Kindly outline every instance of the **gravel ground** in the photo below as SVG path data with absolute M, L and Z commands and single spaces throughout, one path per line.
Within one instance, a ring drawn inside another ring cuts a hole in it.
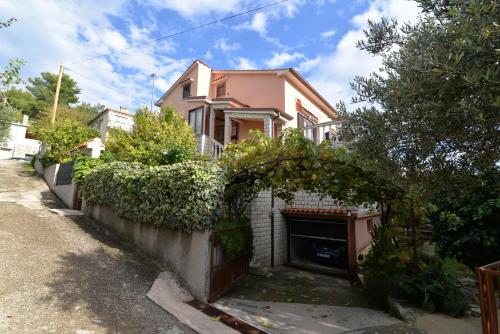
M 0 160 L 0 333 L 74 333 L 78 334 L 105 333 L 157 333 L 168 334 L 193 333 L 190 329 L 181 324 L 177 319 L 146 298 L 146 293 L 161 270 L 156 264 L 119 239 L 109 230 L 86 217 L 64 217 L 51 213 L 46 209 L 63 206 L 48 189 L 43 180 L 37 177 L 22 162 Z

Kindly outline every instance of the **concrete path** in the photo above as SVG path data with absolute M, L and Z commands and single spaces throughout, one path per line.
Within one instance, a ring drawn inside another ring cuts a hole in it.
M 231 298 L 224 298 L 214 303 L 215 306 L 268 332 L 275 334 L 287 333 L 306 334 L 329 334 L 352 333 L 400 333 L 423 333 L 421 331 L 411 328 L 400 321 L 380 311 L 357 307 L 334 306 L 328 305 L 315 305 L 295 303 L 269 302 L 246 300 Z
M 195 333 L 147 298 L 146 294 L 160 271 L 157 265 L 139 254 L 115 237 L 112 232 L 86 217 L 78 216 L 66 217 L 49 212 L 47 208 L 59 208 L 63 207 L 48 189 L 43 181 L 29 172 L 21 162 L 0 160 L 0 333 L 74 333 L 78 334 L 117 333 L 155 333 L 168 334 Z

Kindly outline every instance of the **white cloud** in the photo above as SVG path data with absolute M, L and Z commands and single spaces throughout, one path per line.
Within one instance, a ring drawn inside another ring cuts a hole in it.
M 298 59 L 300 59 L 305 58 L 304 54 L 296 52 L 292 54 L 287 53 L 285 52 L 281 53 L 277 53 L 273 52 L 273 57 L 269 59 L 265 62 L 268 67 L 273 68 L 280 67 L 287 63 L 289 63 Z
M 73 62 L 118 50 L 150 39 L 152 25 L 147 29 L 130 23 L 128 32 L 121 32 L 114 28 L 110 21 L 109 15 L 127 17 L 126 0 L 112 0 L 108 1 L 92 0 L 73 2 L 27 0 L 22 2 L 0 1 L 0 12 L 7 17 L 15 16 L 18 20 L 14 25 L 1 31 L 0 38 L 0 64 L 6 64 L 10 58 L 17 57 L 25 59 L 27 63 L 22 72 L 23 78 L 37 76 L 43 71 L 57 72 L 60 59 L 71 69 L 92 79 L 91 81 L 70 71 L 66 72 L 75 79 L 82 90 L 80 101 L 105 104 L 114 107 L 121 106 L 138 107 L 138 102 L 98 84 L 103 83 L 125 94 L 148 102 L 150 98 L 151 79 L 148 75 L 155 72 L 158 76 L 157 87 L 163 91 L 188 65 L 189 61 L 185 59 L 175 59 L 165 55 L 175 51 L 174 44 L 166 41 L 129 50 L 124 53 L 116 53 L 109 57 L 102 57 L 86 62 L 71 64 Z
M 325 39 L 327 39 L 333 37 L 336 33 L 336 31 L 334 30 L 328 30 L 330 31 L 326 31 L 322 33 L 321 32 L 321 37 Z
M 252 70 L 257 68 L 257 67 L 256 63 L 247 58 L 243 57 L 240 57 L 235 60 L 230 61 L 231 66 L 235 69 L 242 70 Z
M 397 0 L 374 0 L 370 5 L 368 9 L 364 12 L 355 16 L 351 20 L 354 28 L 346 33 L 342 36 L 333 53 L 319 56 L 321 60 L 316 60 L 315 64 L 310 64 L 308 78 L 311 82 L 330 102 L 335 103 L 341 99 L 349 103 L 355 92 L 351 89 L 350 84 L 356 75 L 367 75 L 372 72 L 377 71 L 381 64 L 381 59 L 373 56 L 364 51 L 359 50 L 355 45 L 357 41 L 364 38 L 363 29 L 367 27 L 367 19 L 378 20 L 383 16 L 396 17 L 400 22 L 409 21 L 415 21 L 419 12 L 417 5 L 413 1 Z
M 213 59 L 213 56 L 210 50 L 209 50 L 203 55 L 203 59 L 205 60 L 209 60 Z
M 319 65 L 322 59 L 319 55 L 318 57 L 307 59 L 300 64 L 297 68 L 298 71 L 304 73 L 311 71 L 311 70 Z
M 215 48 L 220 50 L 224 52 L 229 52 L 237 50 L 241 48 L 241 45 L 238 43 L 232 43 L 228 42 L 228 40 L 224 38 L 220 38 L 222 39 L 218 39 L 215 44 Z
M 224 13 L 234 11 L 241 8 L 241 5 L 247 1 L 241 0 L 200 0 L 151 0 L 152 4 L 159 8 L 171 9 L 177 12 L 181 15 L 189 18 L 208 14 L 213 12 L 220 13 Z

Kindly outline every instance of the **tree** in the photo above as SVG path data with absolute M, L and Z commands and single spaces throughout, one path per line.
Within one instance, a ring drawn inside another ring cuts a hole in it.
M 163 109 L 160 115 L 145 108 L 136 110 L 135 121 L 131 134 L 121 129 L 112 129 L 106 144 L 107 149 L 116 156 L 117 160 L 132 162 L 139 162 L 149 165 L 163 165 L 182 161 L 190 159 L 195 155 L 196 149 L 196 141 L 192 130 L 185 120 L 176 114 L 172 108 Z
M 85 125 L 80 122 L 72 120 L 61 120 L 54 125 L 50 124 L 37 124 L 35 130 L 39 140 L 48 145 L 48 150 L 42 158 L 42 164 L 46 166 L 57 163 L 64 162 L 71 159 L 70 151 L 78 145 L 93 138 L 99 137 L 99 132 L 96 130 Z
M 357 44 L 360 48 L 383 59 L 382 73 L 374 73 L 366 77 L 356 77 L 352 85 L 358 94 L 353 102 L 366 104 L 349 113 L 341 102 L 339 106 L 345 120 L 344 139 L 350 142 L 350 149 L 373 170 L 413 194 L 415 200 L 422 206 L 433 204 L 441 212 L 448 212 L 468 220 L 461 210 L 481 187 L 487 175 L 496 177 L 494 184 L 499 184 L 497 163 L 500 159 L 500 136 L 498 131 L 500 124 L 500 71 L 498 60 L 499 41 L 495 1 L 442 1 L 417 0 L 423 12 L 419 22 L 400 26 L 396 21 L 385 18 L 378 22 L 369 22 L 369 28 L 365 32 L 365 39 Z M 500 245 L 500 227 L 489 224 L 498 214 L 498 206 L 480 220 L 469 226 L 469 230 L 462 230 L 460 251 L 456 250 L 454 255 L 461 259 L 470 258 L 475 249 L 474 245 L 494 245 L 488 249 L 493 253 Z M 479 231 L 486 227 L 495 234 L 494 241 Z M 479 264 L 487 259 L 476 258 L 468 264 Z M 490 200 L 498 200 L 499 192 L 491 194 Z M 477 243 L 470 242 L 474 237 Z M 487 258 L 496 256 L 492 253 Z
M 59 75 L 47 72 L 42 72 L 40 77 L 28 78 L 29 84 L 26 89 L 33 94 L 34 97 L 40 102 L 39 109 L 43 109 L 52 106 L 54 99 L 58 76 Z M 77 84 L 70 76 L 63 74 L 61 82 L 59 97 L 59 105 L 64 106 L 68 106 L 72 104 L 78 103 L 78 95 L 81 91 Z
M 7 99 L 10 104 L 24 114 L 28 115 L 31 118 L 36 118 L 39 114 L 39 107 L 38 102 L 30 92 L 20 89 L 12 88 L 5 92 L 5 94 Z
M 11 122 L 13 122 L 19 112 L 16 108 L 9 104 L 6 96 L 4 92 L 13 85 L 17 84 L 21 82 L 20 73 L 21 66 L 24 64 L 24 61 L 16 58 L 10 61 L 9 63 L 1 73 L 0 71 L 0 143 L 4 142 L 9 136 L 10 132 L 10 128 Z
M 6 21 L 0 21 L 0 29 L 3 28 L 9 27 L 11 25 L 16 21 L 18 20 L 14 17 L 12 17 Z

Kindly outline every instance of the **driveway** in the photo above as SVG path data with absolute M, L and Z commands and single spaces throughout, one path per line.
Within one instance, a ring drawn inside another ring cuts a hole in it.
M 162 268 L 114 236 L 111 231 L 84 216 L 63 217 L 49 212 L 47 208 L 60 208 L 64 207 L 49 190 L 42 179 L 38 178 L 21 162 L 0 160 L 0 333 L 75 333 L 79 334 L 102 333 L 161 333 L 165 334 L 194 333 L 174 317 L 146 298 L 146 294 Z

